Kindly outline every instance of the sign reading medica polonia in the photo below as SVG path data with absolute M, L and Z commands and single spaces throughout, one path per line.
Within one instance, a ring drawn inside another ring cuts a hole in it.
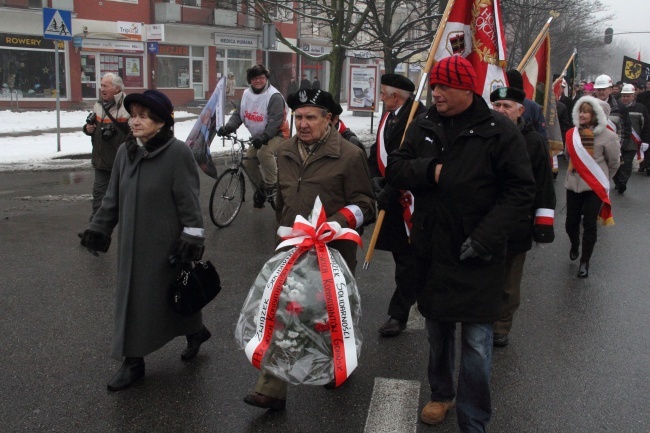
M 215 45 L 220 46 L 228 46 L 233 47 L 244 48 L 257 49 L 258 45 L 258 36 L 245 36 L 229 34 L 224 34 L 214 33 L 215 41 Z

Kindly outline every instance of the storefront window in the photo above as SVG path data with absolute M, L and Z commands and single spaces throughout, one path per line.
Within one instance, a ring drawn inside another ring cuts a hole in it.
M 54 43 L 37 36 L 28 36 L 0 34 L 0 74 L 1 86 L 0 95 L 4 98 L 9 98 L 11 93 L 20 98 L 56 98 L 56 83 L 55 56 Z M 66 84 L 65 52 L 60 48 L 59 55 L 59 88 L 61 97 L 66 97 L 67 93 Z M 43 49 L 23 48 L 32 46 L 51 47 L 51 49 Z
M 197 94 L 202 94 L 203 76 L 203 64 L 205 47 L 199 46 L 184 46 L 160 45 L 158 54 L 156 58 L 156 74 L 157 86 L 161 88 L 187 88 L 194 87 Z
M 247 87 L 248 85 L 246 78 L 246 71 L 254 65 L 254 63 L 251 50 L 229 49 L 217 49 L 217 72 L 221 76 L 227 76 L 228 73 L 233 73 L 236 81 L 236 87 Z

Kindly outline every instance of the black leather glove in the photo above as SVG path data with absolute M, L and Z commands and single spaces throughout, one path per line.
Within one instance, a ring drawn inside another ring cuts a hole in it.
M 176 243 L 169 258 L 170 265 L 174 266 L 177 264 L 187 264 L 201 259 L 205 249 L 204 245 L 185 241 L 184 239 L 179 239 Z
M 399 198 L 400 191 L 389 184 L 385 183 L 384 187 L 379 193 L 376 197 L 378 208 L 380 210 L 386 210 L 392 205 L 398 202 Z
M 233 132 L 231 129 L 224 125 L 217 130 L 217 135 L 220 137 L 231 134 Z
M 95 231 L 90 229 L 86 229 L 80 236 L 81 239 L 80 244 L 88 250 L 92 255 L 98 256 L 97 252 L 101 252 L 106 253 L 110 246 L 111 241 L 111 237 L 107 236 L 100 232 Z
M 372 177 L 371 180 L 374 193 L 377 198 L 379 195 L 383 190 L 386 185 L 386 182 L 385 177 Z
M 533 226 L 532 233 L 533 239 L 536 243 L 552 243 L 555 237 L 554 232 L 554 227 L 551 225 L 541 225 L 537 224 Z
M 463 260 L 474 257 L 478 257 L 486 261 L 491 260 L 492 256 L 481 244 L 474 240 L 469 236 L 466 241 L 461 245 L 461 251 L 460 260 Z
M 270 139 L 269 135 L 266 133 L 260 133 L 262 134 L 257 134 L 252 137 L 251 139 L 251 143 L 255 148 L 259 150 L 262 146 L 263 145 L 267 144 Z

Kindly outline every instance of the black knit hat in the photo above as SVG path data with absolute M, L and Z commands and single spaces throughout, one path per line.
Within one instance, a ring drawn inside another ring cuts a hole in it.
M 415 86 L 413 82 L 407 78 L 401 75 L 397 74 L 383 74 L 380 81 L 382 85 L 388 86 L 412 92 L 415 90 Z
M 526 96 L 522 90 L 512 87 L 502 87 L 493 91 L 490 95 L 490 101 L 493 102 L 501 100 L 511 100 L 523 104 L 524 100 Z
M 174 108 L 169 98 L 161 92 L 156 90 L 147 90 L 142 93 L 133 93 L 126 96 L 124 102 L 124 106 L 127 111 L 131 113 L 130 105 L 134 103 L 141 105 L 149 109 L 153 113 L 162 119 L 167 127 L 170 127 L 174 125 Z
M 507 77 L 509 86 L 517 89 L 522 90 L 524 89 L 523 84 L 523 79 L 521 74 L 518 70 L 514 69 L 511 69 L 506 72 Z
M 311 106 L 323 108 L 333 113 L 334 108 L 333 107 L 335 103 L 331 94 L 328 92 L 318 89 L 304 89 L 292 94 L 288 95 L 287 100 L 287 105 L 294 111 L 298 108 L 307 106 Z
M 268 78 L 267 79 L 271 76 L 270 75 L 269 71 L 265 68 L 265 66 L 261 64 L 257 64 L 247 70 L 247 82 L 250 84 L 253 78 L 263 75 L 264 75 Z

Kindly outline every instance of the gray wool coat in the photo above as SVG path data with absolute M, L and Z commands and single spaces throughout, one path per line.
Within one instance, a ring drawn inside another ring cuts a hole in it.
M 168 288 L 178 271 L 169 265 L 168 258 L 177 240 L 181 237 L 188 242 L 203 243 L 203 237 L 189 236 L 183 232 L 183 228 L 204 228 L 199 198 L 199 176 L 192 152 L 185 142 L 172 138 L 151 153 L 139 146 L 132 162 L 127 155 L 127 145 L 122 145 L 118 150 L 107 193 L 89 228 L 110 235 L 117 224 L 118 256 L 117 282 L 113 337 L 111 357 L 119 361 L 124 357 L 142 357 L 160 348 L 173 338 L 199 331 L 203 326 L 200 312 L 190 317 L 181 316 L 174 312 L 169 305 Z

